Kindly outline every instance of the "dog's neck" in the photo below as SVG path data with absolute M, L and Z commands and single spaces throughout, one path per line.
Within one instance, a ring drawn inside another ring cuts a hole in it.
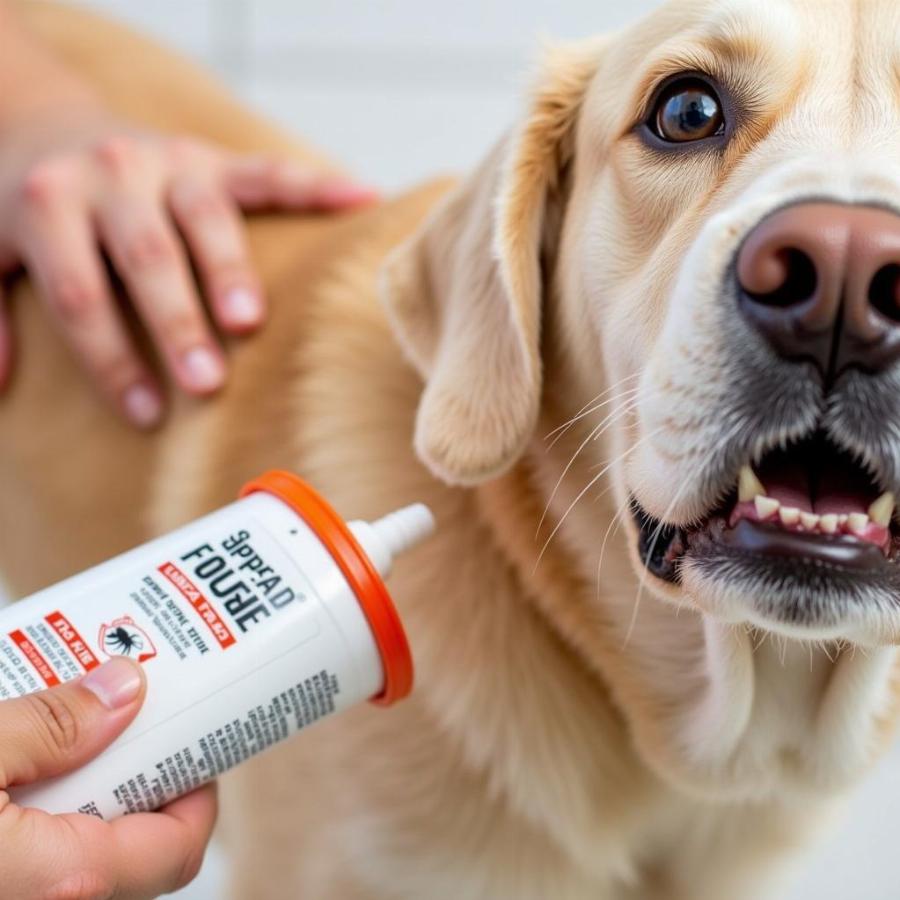
M 523 587 L 546 622 L 577 653 L 577 664 L 594 672 L 599 690 L 611 697 L 627 727 L 639 759 L 666 782 L 705 797 L 722 799 L 803 798 L 825 790 L 838 790 L 862 775 L 887 745 L 900 701 L 895 649 L 822 646 L 764 636 L 750 628 L 726 626 L 688 608 L 678 609 L 653 597 L 634 575 L 622 529 L 609 528 L 614 514 L 611 503 L 589 497 L 569 508 L 578 491 L 560 487 L 542 531 L 537 528 L 551 490 L 569 457 L 552 458 L 542 441 L 512 474 L 481 489 L 481 505 L 520 575 Z M 565 521 L 541 553 L 546 537 L 566 511 Z M 598 576 L 598 559 L 602 548 L 605 558 Z

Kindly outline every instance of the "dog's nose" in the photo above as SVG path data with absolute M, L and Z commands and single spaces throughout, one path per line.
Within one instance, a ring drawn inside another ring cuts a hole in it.
M 736 271 L 742 312 L 780 355 L 788 359 L 813 361 L 828 381 L 850 366 L 876 373 L 900 358 L 900 216 L 879 208 L 824 203 L 809 203 L 786 208 L 765 219 L 749 234 L 739 252 Z

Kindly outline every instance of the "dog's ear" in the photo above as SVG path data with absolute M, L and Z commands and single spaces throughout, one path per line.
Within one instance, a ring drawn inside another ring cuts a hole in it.
M 535 427 L 541 394 L 540 329 L 543 285 L 542 246 L 555 248 L 555 236 L 547 233 L 558 228 L 565 176 L 573 150 L 574 127 L 585 91 L 599 59 L 599 43 L 554 52 L 548 57 L 525 121 L 515 133 L 500 144 L 474 174 L 442 202 L 416 234 L 390 254 L 382 273 L 382 293 L 394 331 L 403 349 L 426 381 L 417 416 L 415 443 L 419 456 L 437 476 L 451 483 L 473 484 L 503 472 L 520 456 Z

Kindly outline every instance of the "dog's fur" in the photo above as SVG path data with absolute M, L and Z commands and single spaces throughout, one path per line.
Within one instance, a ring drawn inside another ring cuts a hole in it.
M 0 568 L 17 593 L 28 592 L 229 501 L 242 481 L 270 466 L 294 468 L 350 516 L 367 518 L 416 499 L 431 504 L 439 524 L 438 536 L 400 562 L 391 584 L 414 646 L 418 682 L 412 699 L 390 710 L 362 708 L 324 724 L 225 778 L 225 826 L 238 898 L 587 898 L 700 900 L 766 897 L 768 881 L 887 745 L 897 710 L 896 619 L 884 613 L 791 633 L 737 590 L 688 569 L 678 590 L 643 574 L 627 509 L 629 492 L 657 517 L 686 522 L 708 508 L 717 487 L 709 472 L 735 439 L 762 445 L 808 427 L 816 397 L 789 422 L 735 415 L 741 371 L 732 345 L 735 310 L 721 294 L 722 274 L 743 234 L 768 211 L 810 194 L 900 207 L 900 116 L 895 97 L 900 9 L 890 0 L 676 0 L 628 31 L 551 52 L 520 124 L 464 184 L 432 184 L 352 216 L 259 218 L 249 231 L 273 311 L 264 333 L 231 349 L 232 385 L 211 404 L 177 399 L 167 426 L 151 438 L 128 431 L 94 398 L 23 284 L 13 300 L 21 356 L 12 392 L 0 402 Z M 244 149 L 303 151 L 214 92 L 198 75 L 116 28 L 69 13 L 28 7 L 37 27 L 124 112 L 163 128 L 196 132 Z M 633 129 L 654 85 L 670 72 L 699 69 L 741 89 L 747 117 L 723 151 L 663 156 L 645 146 Z

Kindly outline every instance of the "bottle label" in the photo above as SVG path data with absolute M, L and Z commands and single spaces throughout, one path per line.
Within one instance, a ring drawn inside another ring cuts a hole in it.
M 330 556 L 307 526 L 283 503 L 266 495 L 253 495 L 185 528 L 14 605 L 0 617 L 0 698 L 14 697 L 77 678 L 113 656 L 126 656 L 141 662 L 148 676 L 148 696 L 138 718 L 105 753 L 73 776 L 14 792 L 14 799 L 55 812 L 80 810 L 105 816 L 155 808 L 329 713 L 374 694 L 380 682 L 380 662 L 363 616 Z
M 161 653 L 184 662 L 233 648 L 244 636 L 261 628 L 294 605 L 304 605 L 315 592 L 262 523 L 244 514 L 209 524 L 208 532 L 184 535 L 183 539 L 122 567 L 100 583 L 82 589 L 77 597 L 65 591 L 67 614 L 55 608 L 0 635 L 0 700 L 52 686 L 86 673 L 111 656 L 122 655 L 147 664 Z M 307 630 L 316 626 L 313 617 L 300 618 Z

